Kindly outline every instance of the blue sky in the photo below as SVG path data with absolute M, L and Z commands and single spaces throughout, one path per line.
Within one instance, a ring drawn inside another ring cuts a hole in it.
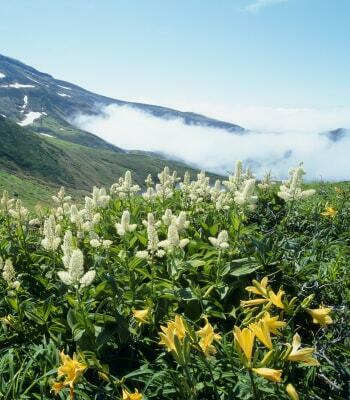
M 310 108 L 319 110 L 350 107 L 350 23 L 350 0 L 104 0 L 0 0 L 0 53 L 16 58 L 56 77 L 79 84 L 94 91 L 118 98 L 149 102 L 198 111 L 210 111 L 219 116 L 236 107 L 257 107 L 299 109 Z

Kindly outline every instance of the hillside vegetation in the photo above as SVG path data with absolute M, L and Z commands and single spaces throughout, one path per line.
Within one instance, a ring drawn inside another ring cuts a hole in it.
M 2 171 L 15 176 L 19 179 L 25 179 L 40 187 L 47 188 L 52 194 L 52 187 L 59 188 L 62 184 L 71 190 L 75 196 L 79 196 L 83 192 L 87 193 L 93 185 L 105 185 L 109 186 L 115 181 L 117 177 L 124 174 L 126 170 L 132 171 L 138 184 L 143 185 L 146 175 L 145 171 L 154 174 L 168 164 L 183 174 L 186 170 L 195 171 L 178 162 L 169 162 L 151 155 L 137 153 L 133 154 L 122 151 L 108 150 L 88 147 L 53 138 L 47 137 L 34 133 L 30 129 L 21 127 L 12 121 L 0 116 L 0 138 L 1 142 L 0 153 L 0 167 Z M 7 186 L 8 180 L 2 179 L 0 175 L 0 183 L 13 194 L 11 185 Z M 18 195 L 27 197 L 27 190 L 22 190 L 20 186 L 15 190 Z
M 46 205 L 47 211 L 38 206 L 34 214 L 4 193 L 0 203 L 0 291 L 0 399 L 141 400 L 228 400 L 347 399 L 350 395 L 349 303 L 350 299 L 349 241 L 350 237 L 349 185 L 323 185 L 316 190 L 304 188 L 302 181 L 304 170 L 301 166 L 292 169 L 289 181 L 281 185 L 273 182 L 268 175 L 258 185 L 249 170 L 245 174 L 239 161 L 235 173 L 225 181 L 212 184 L 203 172 L 191 181 L 187 173 L 181 180 L 166 167 L 156 178 L 147 177 L 143 195 L 128 171 L 109 190 L 95 187 L 83 206 L 76 205 L 63 189 Z

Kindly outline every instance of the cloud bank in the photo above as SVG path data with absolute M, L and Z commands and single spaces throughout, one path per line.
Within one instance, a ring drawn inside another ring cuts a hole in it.
M 298 131 L 286 132 L 250 131 L 244 134 L 233 134 L 222 130 L 197 126 L 186 126 L 181 119 L 165 120 L 128 106 L 121 106 L 111 105 L 103 109 L 100 116 L 77 115 L 74 119 L 74 124 L 85 130 L 93 133 L 117 146 L 127 149 L 142 150 L 162 153 L 170 158 L 178 159 L 196 167 L 223 174 L 232 171 L 235 161 L 240 158 L 250 165 L 259 177 L 267 170 L 271 170 L 276 177 L 285 178 L 289 168 L 304 161 L 308 179 L 343 180 L 350 178 L 350 164 L 347 159 L 350 149 L 350 131 L 338 141 L 332 141 L 327 135 L 316 132 L 307 133 Z

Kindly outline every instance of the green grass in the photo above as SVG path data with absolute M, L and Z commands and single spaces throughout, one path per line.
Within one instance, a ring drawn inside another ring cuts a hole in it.
M 55 188 L 46 186 L 34 180 L 24 178 L 11 174 L 1 171 L 0 174 L 0 191 L 6 189 L 9 193 L 11 197 L 19 197 L 23 201 L 26 206 L 31 207 L 39 203 L 46 204 L 51 200 L 51 196 L 54 192 Z

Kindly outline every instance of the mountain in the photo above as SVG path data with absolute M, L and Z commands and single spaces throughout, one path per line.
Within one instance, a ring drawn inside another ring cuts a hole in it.
M 0 116 L 0 189 L 8 189 L 12 194 L 17 194 L 31 204 L 49 199 L 52 194 L 62 185 L 77 198 L 90 191 L 94 185 L 108 187 L 128 170 L 132 172 L 133 177 L 140 186 L 144 186 L 144 180 L 149 172 L 154 176 L 166 165 L 182 174 L 188 169 L 193 175 L 196 171 L 179 162 L 174 162 L 158 158 L 153 155 L 148 155 L 140 153 L 129 153 L 101 148 L 94 148 L 41 135 L 33 131 L 28 127 L 22 127 L 10 119 Z
M 338 142 L 347 137 L 350 135 L 350 130 L 343 128 L 339 128 L 323 133 L 322 134 L 327 136 L 332 142 Z
M 40 72 L 33 68 L 11 58 L 0 55 L 0 114 L 13 119 L 23 126 L 30 125 L 33 131 L 59 138 L 63 140 L 85 145 L 90 147 L 121 151 L 121 150 L 90 133 L 83 131 L 72 125 L 70 121 L 78 113 L 90 115 L 96 115 L 101 113 L 101 107 L 113 104 L 121 106 L 129 106 L 163 119 L 182 119 L 184 124 L 208 127 L 220 129 L 236 134 L 241 134 L 246 131 L 238 125 L 206 117 L 202 115 L 190 112 L 184 112 L 160 106 L 124 101 L 99 95 L 86 90 L 78 86 L 65 81 L 55 79 L 49 74 Z

